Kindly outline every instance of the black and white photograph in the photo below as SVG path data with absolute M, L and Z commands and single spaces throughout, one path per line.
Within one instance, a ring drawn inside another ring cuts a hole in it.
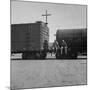
M 10 32 L 11 36 L 10 63 L 10 89 L 13 90 L 38 88 L 57 87 L 76 86 L 87 85 L 87 30 L 88 32 L 87 25 L 87 5 L 80 4 L 76 4 L 58 3 L 30 1 L 16 0 L 10 0 Z

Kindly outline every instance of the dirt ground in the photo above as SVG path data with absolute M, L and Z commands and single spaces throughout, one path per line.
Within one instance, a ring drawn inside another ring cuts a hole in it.
M 11 88 L 15 89 L 22 88 L 29 88 L 46 87 L 62 86 L 73 85 L 85 85 L 87 84 L 86 67 L 86 61 L 87 61 L 86 59 L 66 60 L 58 60 L 54 59 L 52 60 L 11 60 Z

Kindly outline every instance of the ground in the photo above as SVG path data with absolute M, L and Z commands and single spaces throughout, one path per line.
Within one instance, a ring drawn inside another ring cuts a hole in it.
M 63 59 L 57 60 L 55 58 L 53 54 L 53 59 L 39 60 L 11 60 L 11 88 L 17 89 L 20 88 L 31 88 L 44 87 L 59 86 L 76 85 L 86 85 L 87 81 L 86 70 L 87 72 L 86 67 L 86 59 L 78 59 L 66 60 L 68 59 L 62 60 Z M 50 57 L 50 55 L 47 56 Z

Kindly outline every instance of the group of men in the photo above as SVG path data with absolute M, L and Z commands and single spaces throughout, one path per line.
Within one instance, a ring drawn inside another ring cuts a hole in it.
M 57 49 L 55 50 L 60 49 L 61 56 L 63 54 L 65 54 L 67 55 L 67 49 L 68 47 L 66 42 L 64 41 L 66 40 L 62 40 L 60 44 L 59 46 L 59 44 L 56 40 L 55 43 L 55 49 Z

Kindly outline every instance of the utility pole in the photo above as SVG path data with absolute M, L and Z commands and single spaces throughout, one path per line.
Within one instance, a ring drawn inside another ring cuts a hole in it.
M 46 14 L 43 14 L 41 15 L 46 17 L 46 26 L 48 24 L 47 17 L 52 15 L 50 14 L 48 14 L 47 11 L 46 9 Z

